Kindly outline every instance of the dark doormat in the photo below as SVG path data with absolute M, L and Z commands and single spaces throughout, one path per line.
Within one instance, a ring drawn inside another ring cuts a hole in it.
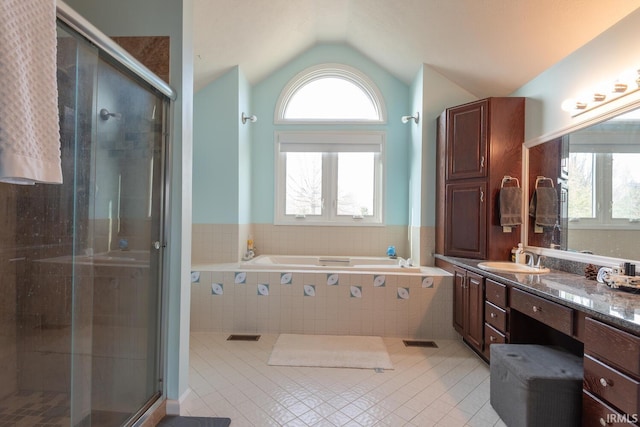
M 193 417 L 179 416 L 165 416 L 157 425 L 157 427 L 227 427 L 231 424 L 231 420 L 227 418 Z

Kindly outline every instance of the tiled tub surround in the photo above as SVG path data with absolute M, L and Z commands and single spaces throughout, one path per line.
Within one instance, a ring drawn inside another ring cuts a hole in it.
M 610 288 L 593 280 L 588 280 L 584 276 L 552 269 L 550 273 L 537 275 L 494 273 L 481 269 L 477 266 L 483 260 L 477 260 L 447 257 L 436 255 L 436 257 L 478 273 L 486 277 L 505 283 L 567 306 L 584 312 L 591 317 L 602 320 L 640 335 L 640 294 L 634 294 L 620 290 Z
M 192 257 L 195 264 L 238 262 L 241 258 L 241 254 L 246 250 L 246 241 L 250 234 L 254 239 L 258 254 L 307 255 L 316 255 L 320 253 L 324 255 L 385 256 L 388 245 L 394 245 L 399 256 L 410 257 L 410 245 L 407 226 L 373 226 L 369 227 L 329 226 L 287 226 L 267 224 L 193 224 Z M 415 262 L 424 265 L 433 265 L 431 256 L 434 246 L 433 227 L 421 227 L 420 233 L 412 229 L 413 240 L 420 236 L 421 259 Z
M 232 333 L 283 333 L 373 335 L 422 339 L 457 339 L 452 324 L 452 277 L 440 268 L 422 267 L 419 272 L 411 273 L 327 271 L 302 271 L 273 269 L 269 270 L 245 270 L 242 263 L 228 264 L 194 264 L 192 268 L 191 330 Z

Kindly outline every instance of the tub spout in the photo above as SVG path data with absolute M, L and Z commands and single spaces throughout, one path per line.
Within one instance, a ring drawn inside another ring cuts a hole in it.
M 255 253 L 253 250 L 249 250 L 244 254 L 243 259 L 245 261 L 246 261 L 250 260 L 255 257 Z

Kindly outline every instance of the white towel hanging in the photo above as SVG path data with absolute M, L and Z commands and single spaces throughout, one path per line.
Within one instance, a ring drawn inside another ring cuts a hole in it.
M 62 183 L 59 130 L 56 53 L 57 45 L 55 0 L 0 0 L 0 7 L 0 87 L 0 181 L 19 184 L 48 183 Z

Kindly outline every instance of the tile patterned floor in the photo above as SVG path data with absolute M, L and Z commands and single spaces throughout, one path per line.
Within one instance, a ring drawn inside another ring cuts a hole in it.
M 196 332 L 191 334 L 190 386 L 191 392 L 181 407 L 182 415 L 231 417 L 233 427 L 246 426 L 413 426 L 505 426 L 489 403 L 489 368 L 458 340 L 436 340 L 438 348 L 405 347 L 400 338 L 383 338 L 395 368 L 378 374 L 374 370 L 358 369 L 309 368 L 267 366 L 267 362 L 277 334 L 263 335 L 258 342 L 226 341 L 227 334 Z
M 0 426 L 25 427 L 61 427 L 70 425 L 69 402 L 69 395 L 65 393 L 47 392 L 31 392 L 25 391 L 8 396 L 0 400 Z

